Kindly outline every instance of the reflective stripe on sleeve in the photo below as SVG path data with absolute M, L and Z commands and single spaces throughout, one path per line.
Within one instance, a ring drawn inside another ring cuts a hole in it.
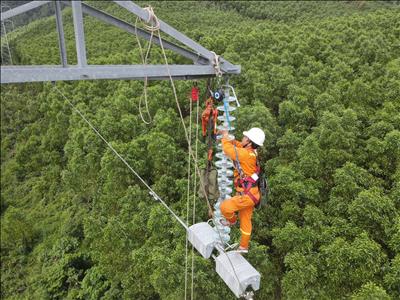
M 240 228 L 241 233 L 245 235 L 251 235 L 251 233 L 246 232 L 241 229 Z

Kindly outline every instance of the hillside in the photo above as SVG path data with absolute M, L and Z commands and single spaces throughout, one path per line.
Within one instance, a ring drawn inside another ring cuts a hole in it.
M 143 6 L 151 3 L 158 17 L 235 64 L 242 65 L 242 74 L 229 80 L 235 88 L 242 106 L 235 114 L 238 137 L 243 130 L 253 126 L 261 127 L 266 133 L 267 139 L 261 155 L 271 189 L 269 206 L 254 212 L 252 241 L 248 259 L 262 275 L 261 289 L 256 293 L 256 299 L 367 299 L 400 299 L 400 9 L 397 3 L 360 1 L 365 4 L 342 2 L 292 2 L 156 1 L 139 3 Z M 2 85 L 1 93 L 1 299 L 184 299 L 185 232 L 163 207 L 152 199 L 141 184 L 48 83 Z M 187 194 L 187 144 L 169 82 L 151 81 L 149 88 L 149 113 L 153 120 L 149 126 L 142 122 L 138 107 L 143 88 L 143 82 L 102 80 L 58 83 L 59 87 L 179 216 L 186 216 Z M 141 62 L 135 37 L 86 16 L 84 21 L 89 64 L 132 64 Z M 47 17 L 18 28 L 8 36 L 14 61 L 18 64 L 59 64 L 57 36 L 54 17 Z M 214 263 L 194 254 L 194 299 L 235 299 L 215 271 Z M 188 94 L 192 85 L 191 81 L 177 81 L 176 85 L 186 124 L 192 123 L 193 137 L 195 118 L 190 120 Z M 71 10 L 65 7 L 64 14 L 68 59 L 70 64 L 76 63 Z M 91 4 L 134 24 L 135 19 L 116 5 L 97 0 Z M 207 220 L 207 205 L 197 198 L 195 219 L 199 222 Z M 153 46 L 149 63 L 163 63 L 160 48 Z M 206 159 L 206 145 L 202 140 L 198 149 L 202 164 Z M 168 52 L 169 62 L 188 63 L 185 59 Z M 204 107 L 205 80 L 199 82 Z M 241 234 L 236 227 L 231 237 L 236 241 Z

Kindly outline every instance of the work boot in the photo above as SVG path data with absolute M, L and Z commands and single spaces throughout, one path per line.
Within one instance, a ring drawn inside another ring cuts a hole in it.
M 247 254 L 248 252 L 248 248 L 247 248 L 240 246 L 235 251 L 242 254 Z

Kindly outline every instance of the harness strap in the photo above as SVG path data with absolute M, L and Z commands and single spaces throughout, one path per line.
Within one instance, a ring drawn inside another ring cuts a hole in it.
M 256 182 L 256 181 L 250 177 L 247 177 L 243 179 L 239 179 L 240 184 L 244 189 L 244 191 L 239 193 L 242 195 L 248 195 L 254 203 L 256 206 L 259 202 L 259 201 L 250 191 L 250 189 L 254 186 L 252 185 L 257 183 Z M 235 186 L 237 186 L 237 180 L 235 180 Z M 257 185 L 253 185 L 255 186 Z
M 250 192 L 250 188 L 258 186 L 257 184 L 257 180 L 254 180 L 252 177 L 248 176 L 241 178 L 240 170 L 241 172 L 240 163 L 238 162 L 238 158 L 237 160 L 234 160 L 235 168 L 237 169 L 239 173 L 239 177 L 238 177 L 234 179 L 234 184 L 235 188 L 236 188 L 240 186 L 244 188 L 244 192 L 238 192 L 242 195 L 248 195 L 254 203 L 256 207 L 260 200 L 256 200 L 258 199 Z M 259 175 L 261 170 L 258 160 L 258 156 L 256 155 L 257 158 L 256 163 L 256 174 Z M 239 163 L 236 165 L 235 163 Z M 237 166 L 238 164 L 239 168 Z M 236 152 L 236 147 L 235 150 Z M 237 156 L 237 151 L 236 154 Z

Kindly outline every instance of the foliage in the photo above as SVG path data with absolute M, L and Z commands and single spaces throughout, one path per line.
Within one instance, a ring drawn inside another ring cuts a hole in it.
M 241 108 L 235 112 L 237 135 L 253 125 L 265 129 L 267 140 L 260 154 L 272 190 L 267 208 L 255 212 L 251 248 L 248 259 L 262 275 L 261 288 L 256 294 L 257 299 L 400 299 L 400 71 L 399 46 L 400 10 L 396 2 L 347 1 L 343 2 L 167 1 L 151 2 L 158 17 L 233 63 L 242 65 L 242 75 L 229 79 L 239 97 Z M 49 83 L 2 85 L 1 103 L 1 299 L 184 299 L 185 255 L 185 232 L 160 203 L 154 201 L 144 186 L 87 125 Z M 143 123 L 138 112 L 143 86 L 141 82 L 104 80 L 61 83 L 56 85 L 98 129 L 109 142 L 179 216 L 186 216 L 187 186 L 187 144 L 169 82 L 152 81 L 148 86 L 149 108 L 153 121 L 149 126 Z M 140 55 L 134 36 L 90 18 L 84 18 L 89 64 L 122 64 L 139 63 Z M 19 28 L 8 35 L 12 52 L 17 64 L 55 64 L 59 62 L 57 38 L 54 15 Z M 194 254 L 194 299 L 233 299 L 233 295 L 215 272 L 214 263 Z M 192 82 L 178 81 L 176 85 L 186 127 L 192 122 L 192 144 L 195 136 L 195 114 L 189 119 L 190 106 L 187 97 Z M 69 65 L 76 63 L 71 9 L 65 8 L 63 14 Z M 136 19 L 120 7 L 104 1 L 97 1 L 90 4 L 133 24 Z M 195 221 L 204 221 L 207 217 L 206 203 L 197 201 Z M 162 52 L 156 46 L 151 50 L 150 63 L 163 63 Z M 200 165 L 205 163 L 207 146 L 201 138 L 198 147 Z M 188 61 L 168 51 L 169 62 L 182 64 Z M 206 82 L 199 81 L 204 100 Z M 238 237 L 239 231 L 233 228 L 232 237 Z

